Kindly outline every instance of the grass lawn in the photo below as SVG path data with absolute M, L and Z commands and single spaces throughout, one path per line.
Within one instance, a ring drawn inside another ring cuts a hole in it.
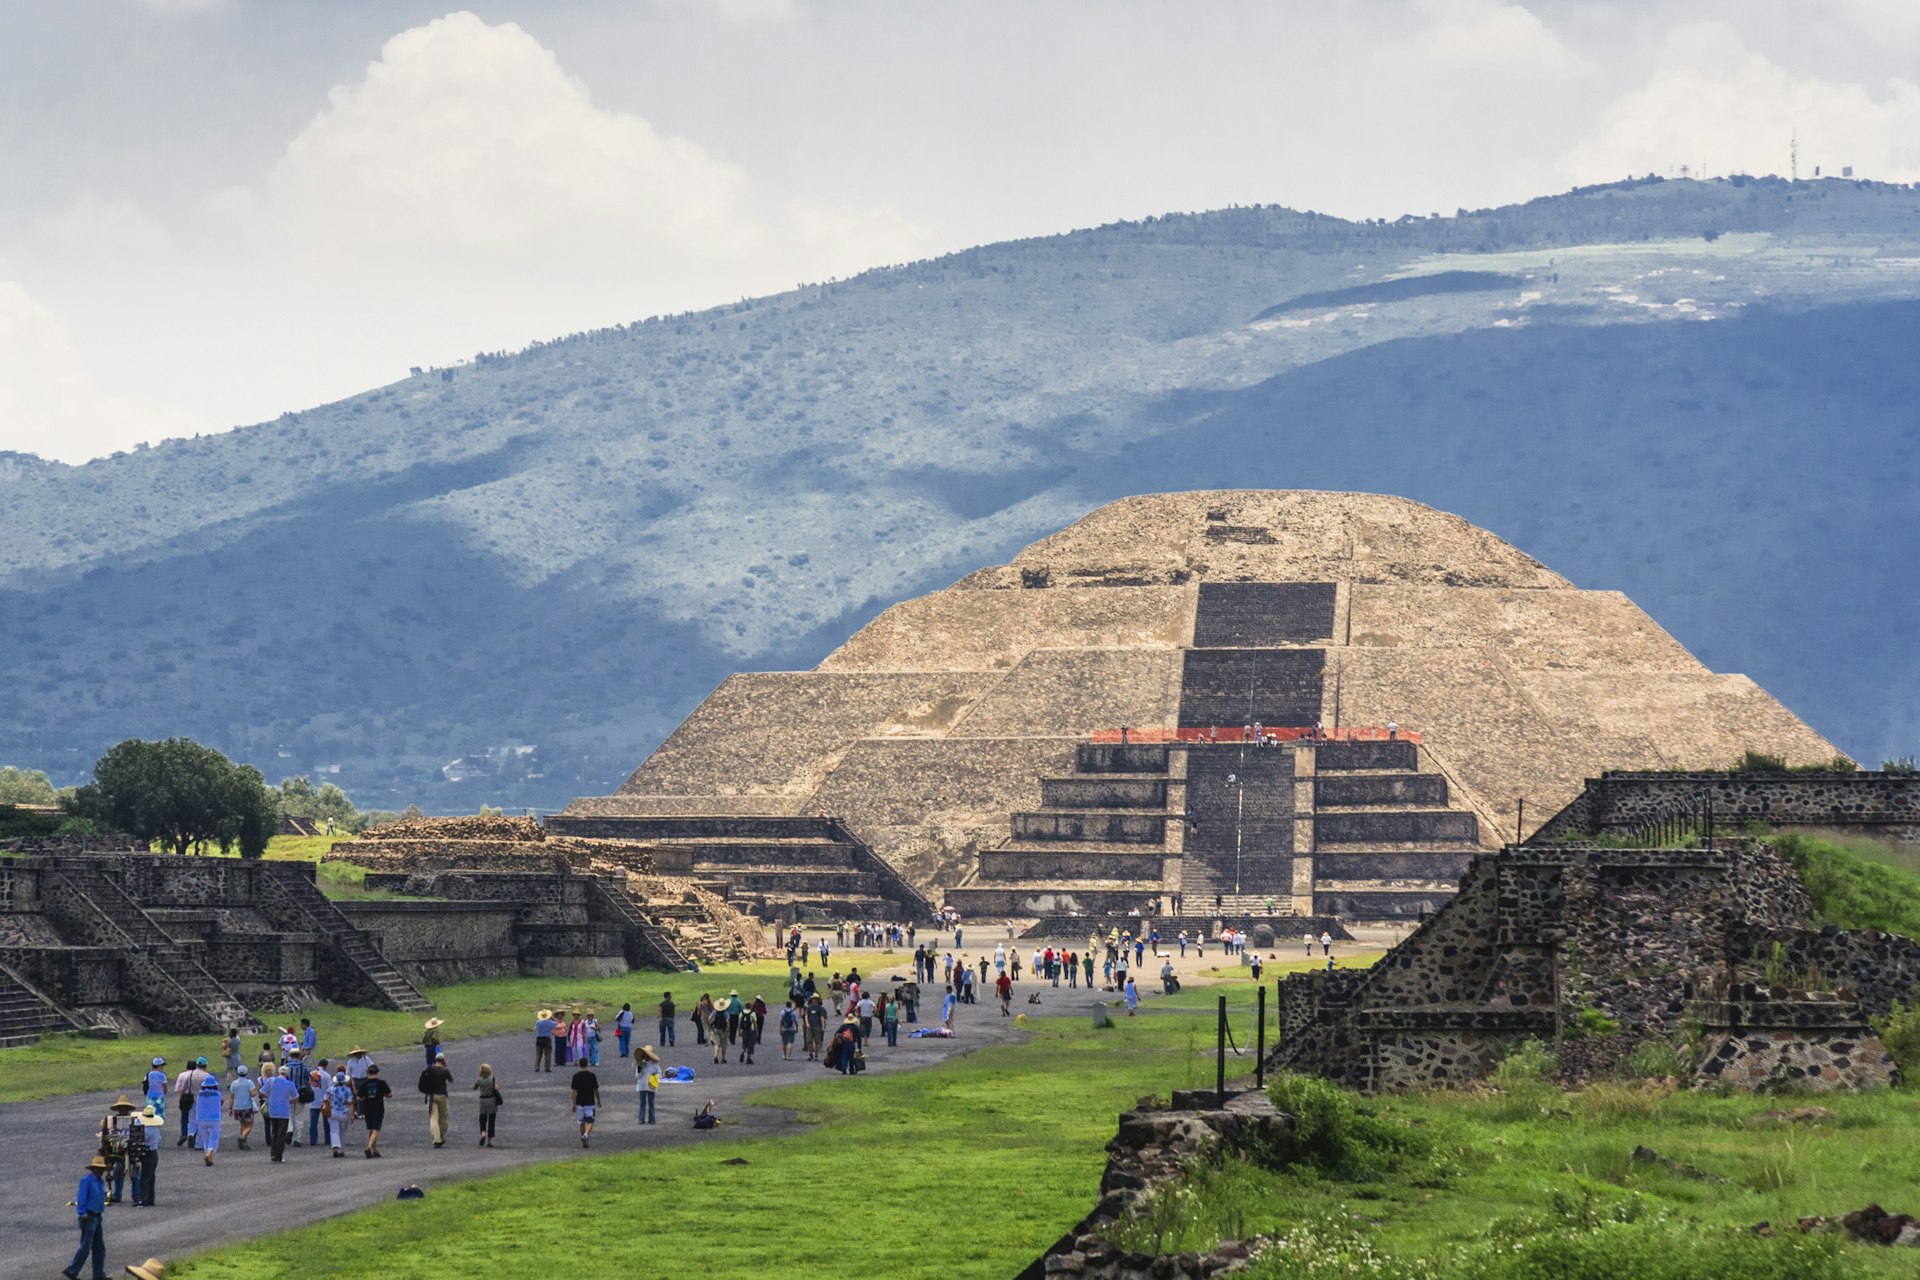
M 1413 1150 L 1396 1156 L 1360 1145 L 1345 1168 L 1299 1164 L 1278 1171 L 1233 1163 L 1136 1229 L 1135 1247 L 1202 1248 L 1250 1233 L 1293 1234 L 1319 1243 L 1263 1260 L 1246 1274 L 1276 1280 L 1359 1274 L 1393 1280 L 1427 1275 L 1633 1280 L 1643 1277 L 1913 1276 L 1916 1264 L 1909 1251 L 1802 1238 L 1792 1224 L 1808 1214 L 1837 1218 L 1874 1201 L 1896 1213 L 1920 1206 L 1920 1097 L 1900 1091 L 1798 1098 L 1682 1092 L 1671 1095 L 1636 1085 L 1605 1084 L 1571 1095 L 1539 1085 L 1507 1093 L 1447 1091 L 1380 1098 L 1361 1105 L 1388 1131 L 1410 1136 Z M 1805 1105 L 1826 1107 L 1833 1118 L 1800 1124 L 1754 1123 L 1765 1112 Z M 1748 1230 L 1765 1220 L 1781 1231 L 1776 1240 L 1756 1240 Z M 1633 1159 L 1641 1145 L 1665 1159 Z
M 425 1201 L 390 1204 L 193 1259 L 179 1268 L 184 1276 L 256 1280 L 309 1275 L 407 1277 L 550 1277 L 556 1268 L 583 1276 L 626 1275 L 932 1276 L 1005 1280 L 1092 1208 L 1117 1114 L 1142 1096 L 1211 1082 L 1212 1020 L 1205 1012 L 1122 1019 L 1098 1032 L 1084 1018 L 1033 1020 L 1026 1041 L 888 1077 L 835 1078 L 762 1092 L 755 1103 L 793 1108 L 819 1128 L 781 1138 L 671 1148 L 549 1165 L 431 1190 Z M 1234 999 L 1243 1021 L 1248 996 Z
M 735 985 L 750 993 L 754 983 L 770 997 L 784 988 L 786 968 L 781 961 L 711 966 L 698 974 L 642 972 L 600 979 L 506 978 L 425 989 L 446 1024 L 441 1030 L 443 1040 L 524 1030 L 530 1035 L 534 1011 L 544 1005 L 581 1003 L 607 1018 L 625 1001 L 645 1016 L 668 989 L 686 1009 L 703 989 L 722 992 Z M 216 1060 L 220 1037 L 154 1035 L 102 1041 L 75 1035 L 56 1035 L 26 1047 L 0 1050 L 0 1103 L 23 1101 L 73 1091 L 131 1089 L 143 1076 L 151 1058 L 159 1054 L 175 1065 L 191 1055 Z M 261 1022 L 274 1026 L 304 1015 L 314 1021 L 322 1055 L 341 1055 L 356 1042 L 375 1052 L 418 1044 L 423 1015 L 320 1004 L 296 1012 L 255 1010 Z M 251 1068 L 260 1048 L 259 1037 L 246 1037 L 243 1059 Z

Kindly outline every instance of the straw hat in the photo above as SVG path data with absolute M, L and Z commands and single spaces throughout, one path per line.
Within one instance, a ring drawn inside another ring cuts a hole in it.
M 426 1030 L 432 1030 L 444 1025 L 444 1020 L 438 1017 L 433 1017 L 426 1020 L 424 1025 Z
M 85 1167 L 90 1170 L 105 1172 L 108 1168 L 108 1162 L 104 1156 L 96 1155 L 89 1162 Z
M 729 998 L 735 998 L 739 996 L 739 993 L 737 989 L 730 989 L 728 994 Z
M 127 1274 L 137 1277 L 141 1280 L 162 1280 L 166 1267 L 159 1259 L 149 1258 L 146 1262 L 137 1265 L 129 1264 L 125 1269 Z
M 554 1015 L 551 1009 L 543 1008 L 538 1011 L 536 1016 L 540 1019 L 551 1019 Z
M 158 1113 L 155 1107 L 150 1104 L 134 1118 L 145 1127 L 164 1127 L 166 1121 Z
M 349 1050 L 349 1056 L 361 1054 L 365 1053 L 365 1050 L 360 1046 L 356 1044 Z
M 121 1093 L 115 1102 L 110 1105 L 110 1110 L 123 1111 L 130 1113 L 136 1109 L 135 1104 L 130 1101 L 125 1093 Z
M 644 1045 L 640 1047 L 638 1056 L 643 1060 L 658 1063 L 660 1060 L 654 1047 L 650 1045 Z

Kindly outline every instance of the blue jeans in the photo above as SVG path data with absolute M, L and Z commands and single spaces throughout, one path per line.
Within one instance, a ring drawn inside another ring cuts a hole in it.
M 889 1019 L 885 1021 L 886 1040 L 889 1046 L 897 1046 L 898 1040 L 898 1021 L 894 1019 Z
M 664 1046 L 673 1046 L 675 1042 L 675 1024 L 672 1018 L 664 1017 L 659 1020 L 659 1043 Z
M 624 1057 L 629 1056 L 631 1036 L 631 1028 L 617 1028 L 617 1036 L 619 1048 L 619 1056 Z
M 80 1244 L 66 1270 L 70 1274 L 78 1273 L 83 1263 L 91 1253 L 92 1276 L 99 1280 L 103 1280 L 106 1275 L 103 1215 L 93 1214 L 79 1218 Z
M 638 1092 L 638 1123 L 649 1124 L 655 1123 L 655 1106 L 656 1092 L 648 1090 Z
M 440 1050 L 437 1044 L 423 1045 L 424 1053 L 424 1065 L 430 1067 L 433 1065 L 436 1055 Z
M 109 1203 L 120 1202 L 123 1197 L 124 1185 L 128 1170 L 128 1161 L 124 1159 L 109 1158 Z M 135 1182 L 137 1199 L 138 1182 L 136 1174 Z
M 321 1102 L 317 1096 L 315 1102 L 310 1105 L 308 1113 L 309 1123 L 309 1130 L 308 1145 L 319 1146 L 320 1137 L 321 1111 Z

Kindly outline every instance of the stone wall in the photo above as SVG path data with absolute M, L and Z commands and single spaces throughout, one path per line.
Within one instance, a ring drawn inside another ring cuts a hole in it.
M 520 974 L 520 955 L 515 929 L 520 914 L 517 902 L 466 901 L 411 902 L 372 900 L 349 900 L 336 904 L 355 925 L 373 935 L 386 958 L 415 984 L 436 985 Z
M 1815 1076 L 1833 1088 L 1883 1083 L 1888 1069 L 1883 1048 L 1866 1025 L 1867 1010 L 1853 998 L 1769 991 L 1757 985 L 1769 941 L 1787 931 L 1808 958 L 1863 972 L 1879 959 L 1895 967 L 1920 954 L 1920 946 L 1803 932 L 1811 905 L 1791 868 L 1763 843 L 1725 840 L 1694 850 L 1624 850 L 1528 845 L 1476 857 L 1455 898 L 1363 975 L 1292 974 L 1281 982 L 1282 1038 L 1272 1065 L 1319 1073 L 1361 1090 L 1459 1084 L 1482 1077 L 1504 1053 L 1529 1036 L 1553 1040 L 1587 1009 L 1611 1017 L 1631 1037 L 1672 1035 L 1689 1018 L 1709 1026 L 1711 1044 L 1699 1078 L 1762 1088 Z
M 1710 798 L 1717 830 L 1736 829 L 1753 821 L 1773 827 L 1841 828 L 1899 840 L 1920 840 L 1920 775 L 1871 772 L 1657 773 L 1609 771 L 1587 782 L 1581 794 L 1536 831 L 1528 843 L 1623 833 L 1686 808 L 1698 809 Z
M 1107 1146 L 1108 1158 L 1095 1208 L 1020 1274 L 1016 1280 L 1039 1280 L 1059 1276 L 1095 1280 L 1196 1280 L 1237 1272 L 1260 1253 L 1264 1240 L 1230 1241 L 1207 1253 L 1153 1255 L 1130 1252 L 1107 1237 L 1156 1191 L 1177 1186 L 1195 1166 L 1228 1158 L 1256 1157 L 1284 1149 L 1293 1129 L 1292 1118 L 1275 1110 L 1264 1093 L 1236 1087 L 1221 1109 L 1213 1091 L 1177 1091 L 1170 1107 L 1148 1105 L 1121 1115 L 1117 1135 Z

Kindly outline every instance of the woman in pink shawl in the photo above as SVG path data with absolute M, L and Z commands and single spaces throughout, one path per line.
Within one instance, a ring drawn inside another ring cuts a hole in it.
M 585 1065 L 589 1057 L 588 1038 L 590 1031 L 588 1019 L 576 1010 L 573 1016 L 568 1032 L 569 1057 L 573 1062 Z

